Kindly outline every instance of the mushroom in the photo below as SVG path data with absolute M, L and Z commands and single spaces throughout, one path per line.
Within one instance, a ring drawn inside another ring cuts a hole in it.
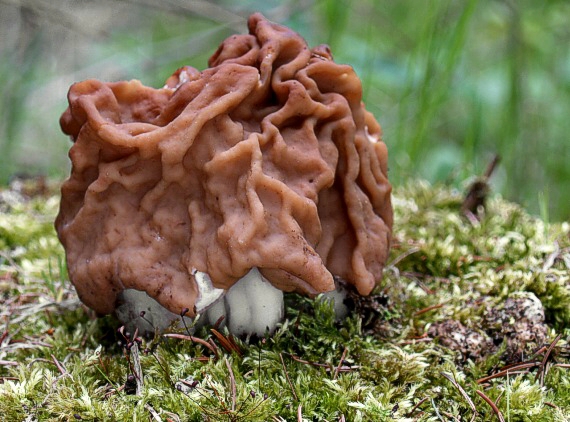
M 248 19 L 249 35 L 234 35 L 225 40 L 210 59 L 208 68 L 201 72 L 187 66 L 177 70 L 161 89 L 148 88 L 136 80 L 108 83 L 91 80 L 75 83 L 68 93 L 69 106 L 60 119 L 62 130 L 71 137 L 71 174 L 62 187 L 61 206 L 55 225 L 65 250 L 70 278 L 83 302 L 100 314 L 116 313 L 126 319 L 145 310 L 145 319 L 163 330 L 171 319 L 205 313 L 209 321 L 221 315 L 234 333 L 271 331 L 283 313 L 283 292 L 296 292 L 312 296 L 335 290 L 334 275 L 362 295 L 368 295 L 380 281 L 389 250 L 392 223 L 391 188 L 387 178 L 387 149 L 381 138 L 381 127 L 361 102 L 362 86 L 352 67 L 335 63 L 327 45 L 309 49 L 302 36 L 255 13 Z M 166 309 L 164 316 L 149 319 L 158 305 Z

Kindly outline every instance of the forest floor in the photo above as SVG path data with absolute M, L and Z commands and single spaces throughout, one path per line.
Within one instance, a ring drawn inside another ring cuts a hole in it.
M 464 192 L 416 181 L 394 190 L 395 221 L 393 247 L 382 284 L 371 297 L 350 299 L 351 316 L 337 322 L 330 302 L 320 298 L 313 300 L 295 295 L 286 297 L 286 319 L 275 332 L 262 338 L 236 339 L 221 328 L 179 329 L 176 336 L 157 335 L 144 339 L 118 329 L 118 324 L 112 316 L 98 318 L 81 304 L 66 274 L 63 250 L 52 227 L 60 199 L 51 183 L 36 179 L 16 182 L 0 191 L 0 414 L 5 421 L 63 420 L 240 421 L 326 420 L 331 421 L 565 421 L 570 420 L 570 223 L 551 223 L 530 215 L 519 206 L 492 195 L 478 213 L 464 213 Z

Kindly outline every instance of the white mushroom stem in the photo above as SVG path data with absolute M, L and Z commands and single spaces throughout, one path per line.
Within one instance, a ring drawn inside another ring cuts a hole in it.
M 272 286 L 270 282 L 263 277 L 257 268 L 253 268 L 227 291 L 226 295 L 213 306 L 206 311 L 206 316 L 210 324 L 214 324 L 220 317 L 224 316 L 230 332 L 236 335 L 247 334 L 256 334 L 260 336 L 275 329 L 278 322 L 282 320 L 284 313 L 283 291 Z
M 145 334 L 165 331 L 175 320 L 180 320 L 181 316 L 170 312 L 145 292 L 133 289 L 126 289 L 121 294 L 119 298 L 121 305 L 116 308 L 115 314 L 120 321 L 124 324 L 127 331 L 133 334 L 136 328 L 141 334 Z M 185 321 L 187 325 L 192 325 L 192 319 L 185 317 Z
M 347 307 L 344 303 L 347 293 L 345 289 L 337 285 L 336 290 L 324 293 L 323 296 L 326 299 L 332 301 L 335 314 L 337 320 L 342 320 L 346 318 L 349 311 Z
M 209 277 L 206 273 L 195 271 L 194 275 L 200 292 L 196 305 L 197 310 L 201 315 L 198 323 L 214 324 L 223 317 L 223 321 L 233 335 L 250 334 L 256 334 L 261 336 L 268 332 L 273 332 L 284 315 L 284 296 L 282 291 L 274 287 L 268 280 L 263 277 L 257 268 L 253 268 L 245 276 L 240 279 L 226 292 L 213 286 Z M 121 304 L 116 310 L 116 315 L 125 325 L 129 331 L 138 328 L 141 333 L 147 332 L 164 331 L 175 321 L 180 320 L 180 316 L 169 311 L 145 293 L 132 289 L 126 289 L 121 295 Z M 334 302 L 335 312 L 338 318 L 344 318 L 348 312 L 343 302 L 345 295 L 344 290 L 335 290 L 324 295 Z M 192 319 L 186 318 L 186 326 L 192 325 Z
M 224 289 L 219 289 L 214 287 L 208 274 L 206 273 L 195 270 L 191 273 L 193 274 L 199 291 L 198 297 L 195 304 L 196 311 L 199 315 L 201 313 L 223 296 L 225 292 Z

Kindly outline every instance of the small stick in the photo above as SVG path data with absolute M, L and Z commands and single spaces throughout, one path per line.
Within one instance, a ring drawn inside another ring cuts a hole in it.
M 536 380 L 540 379 L 540 386 L 543 387 L 544 385 L 544 381 L 547 371 L 548 367 L 547 366 L 547 362 L 549 358 L 551 353 L 555 346 L 559 341 L 562 335 L 558 333 L 558 335 L 550 345 L 546 351 L 543 360 L 542 360 L 540 369 L 537 373 Z
M 452 420 L 459 422 L 461 421 L 457 418 L 457 417 L 452 414 L 451 413 L 442 411 L 441 413 Z
M 485 206 L 485 202 L 489 189 L 488 183 L 491 176 L 500 160 L 499 156 L 495 155 L 489 164 L 483 176 L 474 181 L 470 186 L 462 204 L 462 210 L 472 223 L 478 222 L 477 213 L 479 206 Z
M 303 421 L 302 412 L 302 406 L 300 403 L 297 410 L 297 420 L 298 422 L 302 422 Z
M 145 403 L 145 407 L 149 412 L 152 415 L 153 419 L 157 421 L 158 422 L 162 422 L 162 420 L 157 412 L 147 403 L 146 405 Z
M 219 350 L 217 346 L 211 337 L 208 340 L 208 342 L 212 347 L 214 351 L 216 358 L 218 358 L 219 354 Z
M 495 154 L 492 160 L 489 164 L 484 174 L 484 179 L 489 179 L 500 161 L 500 156 Z
M 439 412 L 439 410 L 436 405 L 434 399 L 432 398 L 431 400 L 432 406 L 436 414 L 441 421 L 444 422 L 443 418 L 442 417 Z
M 140 362 L 140 357 L 139 353 L 138 344 L 136 341 L 133 341 L 130 350 L 131 357 L 134 375 L 135 375 L 136 385 L 136 396 L 141 396 L 144 384 L 143 383 L 143 375 L 142 368 Z
M 428 400 L 429 400 L 429 397 L 427 396 L 422 399 L 415 405 L 414 406 L 410 411 L 407 416 L 411 416 L 420 406 Z
M 302 359 L 297 356 L 293 355 L 289 355 L 292 359 L 298 362 L 316 367 L 323 368 L 325 368 L 326 371 L 330 370 L 330 365 L 317 362 L 313 362 L 305 360 Z
M 54 363 L 62 375 L 68 375 L 68 373 L 61 363 L 58 361 L 56 357 L 52 354 L 51 355 L 52 359 Z
M 0 334 L 0 346 L 8 336 L 9 333 L 8 330 L 5 330 L 2 334 L 1 336 Z
M 309 365 L 320 368 L 324 368 L 328 373 L 331 369 L 331 365 L 327 364 L 326 364 L 304 360 L 294 355 L 286 353 L 290 358 L 297 362 Z M 340 372 L 350 372 L 354 370 L 360 369 L 362 367 L 359 365 L 354 365 L 349 367 L 345 366 L 342 366 L 339 371 Z
M 546 346 L 542 346 L 535 352 L 534 353 L 530 358 L 530 360 L 536 359 L 535 358 L 539 355 L 545 352 L 547 348 Z
M 190 341 L 197 343 L 207 348 L 213 353 L 217 356 L 217 351 L 211 345 L 211 344 L 204 340 L 197 337 L 173 333 L 168 333 L 170 334 L 165 334 L 163 335 L 164 337 L 173 338 Z
M 537 366 L 541 364 L 538 361 L 531 359 L 528 360 L 511 364 L 501 367 L 500 371 L 513 370 L 518 370 L 522 368 L 524 368 L 530 365 L 534 365 Z
M 441 308 L 445 305 L 442 303 L 434 305 L 433 305 L 426 308 L 420 310 L 414 313 L 413 316 L 418 316 L 428 312 L 432 310 Z
M 296 393 L 292 383 L 289 376 L 285 363 L 283 358 L 282 353 L 279 353 L 280 357 L 284 370 L 286 377 L 287 380 L 293 394 L 295 400 L 298 401 L 298 397 Z
M 554 364 L 553 366 L 557 367 L 566 368 L 566 369 L 570 368 L 570 364 L 564 364 L 558 363 L 560 364 Z
M 333 380 L 335 380 L 337 379 L 342 366 L 343 366 L 342 364 L 345 359 L 347 352 L 347 348 L 345 347 L 342 354 L 337 367 L 335 370 L 333 378 Z
M 441 372 L 441 376 L 442 375 L 451 382 L 454 387 L 458 389 L 460 393 L 465 399 L 468 403 L 471 409 L 474 413 L 477 413 L 476 407 L 471 399 L 462 387 L 458 384 L 456 380 L 448 374 L 444 372 Z
M 233 413 L 235 411 L 236 401 L 236 386 L 235 379 L 232 368 L 227 358 L 225 358 L 225 362 L 229 372 L 230 379 L 230 383 L 232 395 L 232 405 L 231 409 Z
M 529 362 L 527 363 L 522 363 L 510 366 L 506 369 L 500 371 L 500 372 L 481 378 L 476 381 L 479 384 L 485 383 L 485 382 L 498 377 L 506 376 L 507 374 L 511 374 L 511 375 L 528 373 L 528 369 L 538 366 L 540 366 L 540 362 Z
M 53 348 L 54 346 L 41 341 L 37 341 L 32 338 L 27 337 L 29 336 L 24 336 L 24 339 L 28 341 L 27 342 L 19 341 L 13 341 L 12 344 L 21 343 L 23 343 L 27 345 L 34 346 L 42 347 Z
M 232 352 L 236 352 L 241 358 L 242 354 L 242 353 L 240 349 L 235 342 L 231 336 L 226 337 L 218 331 L 212 327 L 211 331 L 218 340 L 223 348 L 227 351 L 231 353 Z
M 31 368 L 33 364 L 37 363 L 38 362 L 50 363 L 54 363 L 53 360 L 51 360 L 43 358 L 36 358 L 32 360 L 27 364 L 27 368 Z
M 505 422 L 504 418 L 501 412 L 492 400 L 481 391 L 477 390 L 476 391 L 476 392 L 491 408 L 497 417 L 500 422 Z
M 431 289 L 422 281 L 417 277 L 412 276 L 410 277 L 426 294 L 431 295 L 435 294 L 433 293 L 435 292 Z
M 409 256 L 420 251 L 422 249 L 418 247 L 412 247 L 412 248 L 396 257 L 388 266 L 393 267 L 400 262 Z

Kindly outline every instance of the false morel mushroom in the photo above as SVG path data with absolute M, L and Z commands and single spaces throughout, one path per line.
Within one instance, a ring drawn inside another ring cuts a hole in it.
M 387 178 L 387 152 L 378 122 L 363 108 L 361 83 L 351 66 L 335 63 L 327 45 L 309 49 L 302 36 L 255 13 L 249 19 L 249 35 L 234 35 L 225 40 L 210 59 L 208 68 L 202 72 L 186 66 L 176 71 L 160 90 L 144 86 L 138 81 L 103 83 L 92 79 L 74 84 L 68 94 L 69 106 L 61 118 L 61 128 L 74 141 L 70 151 L 71 177 L 63 184 L 60 211 L 55 225 L 65 250 L 70 278 L 83 302 L 100 314 L 143 315 L 152 324 L 148 311 L 159 305 L 169 311 L 164 325 L 157 316 L 153 322 L 163 328 L 170 319 L 184 315 L 192 317 L 209 309 L 211 322 L 225 315 L 229 329 L 238 333 L 252 331 L 260 333 L 273 328 L 282 315 L 283 291 L 312 295 L 335 290 L 334 275 L 362 295 L 368 295 L 380 281 L 389 250 L 392 223 L 391 188 Z M 141 294 L 156 305 L 140 305 Z

